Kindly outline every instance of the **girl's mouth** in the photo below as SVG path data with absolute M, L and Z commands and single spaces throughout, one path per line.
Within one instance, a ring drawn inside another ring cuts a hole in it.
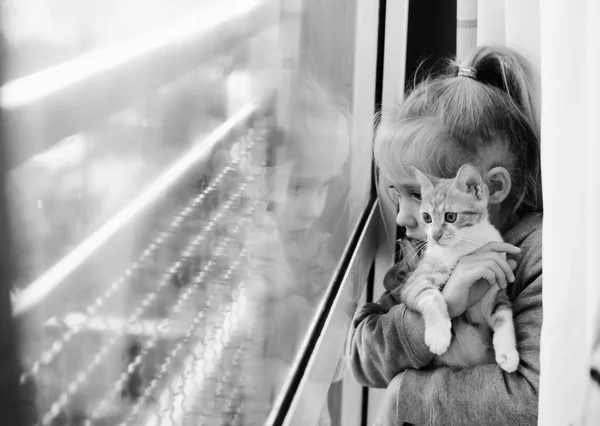
M 418 235 L 410 235 L 407 233 L 406 232 L 404 238 L 408 240 L 411 244 L 415 244 L 419 242 L 422 242 L 427 241 L 427 236 L 425 235 L 422 236 Z

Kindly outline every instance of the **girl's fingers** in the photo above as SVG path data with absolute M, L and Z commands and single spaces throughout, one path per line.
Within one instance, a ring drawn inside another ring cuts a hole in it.
M 496 284 L 496 275 L 492 270 L 484 266 L 480 266 L 470 270 L 469 272 L 471 276 L 473 283 L 477 282 L 480 279 L 485 279 L 492 286 Z
M 515 270 L 517 266 L 517 262 L 515 260 L 511 259 L 510 258 L 507 262 L 513 271 Z
M 482 298 L 490 289 L 490 285 L 488 281 L 484 279 L 481 279 L 474 283 L 469 292 L 468 303 L 468 307 L 472 306 Z
M 501 253 L 517 254 L 521 252 L 520 248 L 510 244 L 502 242 L 490 242 L 485 245 L 476 251 L 476 253 L 490 252 L 491 251 Z
M 505 258 L 500 254 L 496 252 L 484 252 L 470 255 L 464 258 L 467 265 L 480 265 L 480 261 L 490 261 L 494 262 L 504 271 L 504 275 L 509 282 L 513 282 L 514 278 L 513 269 Z
M 502 289 L 506 288 L 507 278 L 505 271 L 500 265 L 493 260 L 485 259 L 487 260 L 481 260 L 476 267 L 479 268 L 486 268 L 492 271 L 495 277 L 495 281 L 498 285 Z

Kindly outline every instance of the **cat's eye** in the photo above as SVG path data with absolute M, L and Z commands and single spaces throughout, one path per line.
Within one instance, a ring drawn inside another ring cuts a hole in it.
M 453 223 L 456 221 L 457 217 L 457 213 L 453 212 L 446 212 L 445 215 L 445 221 L 448 223 Z
M 423 219 L 426 223 L 430 223 L 432 222 L 432 218 L 431 218 L 430 214 L 425 212 L 425 213 L 422 214 Z

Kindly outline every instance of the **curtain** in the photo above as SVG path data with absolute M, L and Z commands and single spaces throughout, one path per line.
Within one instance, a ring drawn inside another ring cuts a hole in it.
M 600 276 L 598 268 L 600 259 L 600 175 L 598 167 L 600 160 L 600 87 L 598 83 L 600 72 L 600 34 L 597 24 L 600 19 L 600 9 L 597 0 L 576 0 L 568 2 L 541 1 L 542 134 L 542 158 L 545 210 L 543 258 L 544 262 L 544 321 L 542 333 L 539 425 L 559 425 L 600 424 L 598 396 L 599 386 L 590 379 L 593 353 L 598 351 L 598 317 Z
M 456 32 L 457 41 L 456 46 L 456 55 L 459 60 L 464 60 L 469 53 L 477 44 L 477 32 L 478 18 L 477 14 L 478 10 L 478 0 L 457 0 L 457 7 Z

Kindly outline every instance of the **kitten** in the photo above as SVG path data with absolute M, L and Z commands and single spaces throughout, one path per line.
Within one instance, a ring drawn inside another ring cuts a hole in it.
M 495 353 L 495 360 L 506 372 L 515 372 L 519 363 L 511 305 L 506 292 L 497 286 L 491 287 L 484 297 L 462 315 L 450 321 L 446 304 L 441 291 L 461 257 L 468 255 L 489 242 L 495 241 L 502 242 L 502 237 L 493 225 L 489 222 L 487 208 L 489 191 L 477 169 L 471 165 L 467 164 L 461 167 L 454 179 L 439 179 L 427 176 L 413 167 L 422 189 L 421 219 L 427 229 L 428 241 L 423 257 L 401 291 L 401 299 L 407 307 L 422 313 L 425 323 L 425 343 L 436 356 L 435 364 L 462 367 L 493 363 L 493 355 L 490 350 L 492 343 Z M 452 340 L 452 328 L 455 336 Z

